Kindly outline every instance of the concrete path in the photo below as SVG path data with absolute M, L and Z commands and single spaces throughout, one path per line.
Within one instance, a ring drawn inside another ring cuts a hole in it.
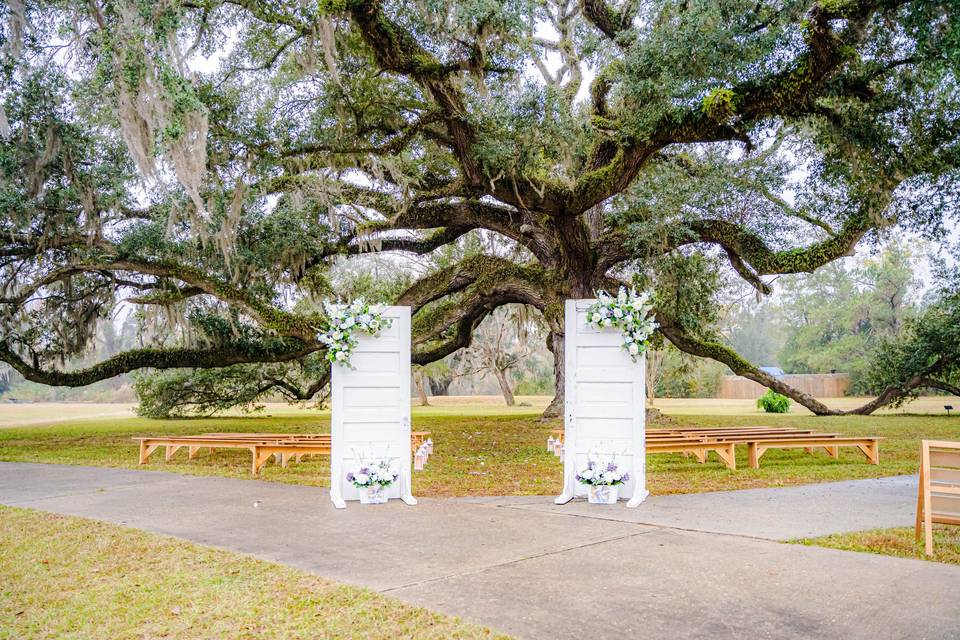
M 832 519 L 841 531 L 851 527 L 908 524 L 912 518 L 910 478 L 844 483 L 798 488 L 655 498 L 636 511 L 574 504 L 555 508 L 547 498 L 423 500 L 417 508 L 398 503 L 334 511 L 324 490 L 255 481 L 85 467 L 0 463 L 0 503 L 111 521 L 289 564 L 333 579 L 374 588 L 411 603 L 453 614 L 526 638 L 638 637 L 653 638 L 960 638 L 960 567 L 784 544 L 755 537 L 778 538 L 824 532 Z
M 776 540 L 786 540 L 877 528 L 912 526 L 914 522 L 918 476 L 898 476 L 882 478 L 796 486 L 792 487 L 659 496 L 650 496 L 639 509 L 628 509 L 621 505 L 607 511 L 581 501 L 559 506 L 542 497 L 520 497 L 465 499 L 499 506 L 597 518 L 674 528 Z

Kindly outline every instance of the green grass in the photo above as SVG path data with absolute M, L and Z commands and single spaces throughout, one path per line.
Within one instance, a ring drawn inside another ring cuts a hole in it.
M 846 434 L 883 436 L 879 466 L 869 465 L 856 449 L 841 449 L 839 461 L 830 458 L 822 451 L 810 455 L 801 450 L 767 451 L 758 470 L 748 468 L 745 447 L 738 447 L 738 470 L 729 472 L 713 455 L 705 466 L 678 454 L 648 456 L 648 486 L 654 494 L 697 492 L 787 485 L 913 473 L 918 469 L 919 443 L 922 438 L 956 439 L 960 433 L 960 417 L 903 414 L 820 418 L 801 414 L 767 414 L 752 412 L 741 415 L 677 415 L 670 419 L 678 423 L 709 426 L 730 425 L 785 425 Z M 414 408 L 414 428 L 431 432 L 437 448 L 425 471 L 414 473 L 414 493 L 421 496 L 538 495 L 558 493 L 561 489 L 561 462 L 544 449 L 546 438 L 560 423 L 539 421 L 540 405 L 509 408 L 485 403 Z M 137 449 L 130 436 L 192 434 L 214 431 L 328 432 L 330 414 L 312 410 L 270 407 L 271 416 L 234 416 L 187 420 L 154 420 L 139 418 L 84 419 L 47 425 L 0 429 L 0 460 L 74 464 L 163 470 L 199 475 L 249 477 L 250 455 L 247 451 L 206 451 L 190 462 L 183 449 L 167 464 L 159 450 L 147 466 L 137 465 Z M 270 462 L 261 473 L 264 480 L 326 487 L 329 473 L 326 457 L 313 457 L 284 469 Z M 67 404 L 60 411 L 71 411 Z
M 936 525 L 934 529 L 934 554 L 928 557 L 924 553 L 923 541 L 916 542 L 914 529 L 909 527 L 881 529 L 830 535 L 824 537 L 800 539 L 791 542 L 812 546 L 818 546 L 844 550 L 872 553 L 891 556 L 920 559 L 952 564 L 960 564 L 960 527 Z
M 0 506 L 0 639 L 67 638 L 178 638 L 231 640 L 245 638 L 503 638 L 486 629 L 420 608 L 409 606 L 369 590 L 343 585 L 279 565 L 166 537 L 79 518 L 61 516 Z

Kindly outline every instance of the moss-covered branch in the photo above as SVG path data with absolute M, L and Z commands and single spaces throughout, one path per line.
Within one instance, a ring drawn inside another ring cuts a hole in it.
M 179 348 L 151 348 L 130 350 L 107 359 L 93 366 L 73 371 L 46 369 L 28 362 L 5 343 L 0 342 L 0 361 L 6 362 L 27 380 L 51 386 L 80 387 L 143 368 L 161 369 L 182 368 L 219 368 L 241 363 L 285 362 L 302 358 L 322 347 L 317 344 L 307 344 L 294 340 L 281 340 L 272 344 L 255 346 L 245 343 L 241 346 L 222 345 L 215 348 L 203 349 Z
M 619 142 L 612 147 L 610 137 L 598 133 L 590 154 L 592 160 L 575 185 L 568 210 L 578 214 L 626 189 L 645 163 L 658 151 L 672 144 L 729 140 L 751 143 L 745 132 L 747 126 L 773 116 L 796 117 L 818 111 L 818 99 L 827 92 L 829 79 L 857 55 L 856 46 L 863 36 L 866 23 L 878 9 L 898 3 L 881 1 L 835 2 L 831 0 L 813 5 L 803 22 L 807 47 L 787 69 L 759 79 L 752 79 L 732 87 L 720 87 L 704 98 L 703 103 L 681 111 L 669 110 L 652 126 L 650 134 Z M 608 36 L 616 37 L 625 26 L 614 11 L 603 2 L 589 2 L 584 6 L 587 17 Z

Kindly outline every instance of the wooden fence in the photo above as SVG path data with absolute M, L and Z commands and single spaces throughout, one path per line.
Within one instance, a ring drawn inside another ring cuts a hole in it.
M 843 397 L 850 388 L 850 378 L 848 374 L 801 374 L 785 375 L 780 378 L 783 382 L 815 397 L 820 398 Z M 745 377 L 730 375 L 722 378 L 717 394 L 717 398 L 728 399 L 755 399 L 764 394 L 767 388 Z

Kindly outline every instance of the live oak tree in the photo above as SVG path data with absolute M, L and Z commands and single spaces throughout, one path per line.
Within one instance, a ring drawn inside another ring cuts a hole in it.
M 626 282 L 655 289 L 661 335 L 687 353 L 715 359 L 824 415 L 831 409 L 758 370 L 712 335 L 714 279 L 721 259 L 761 294 L 770 292 L 770 275 L 814 271 L 891 229 L 938 237 L 955 202 L 960 125 L 957 77 L 960 49 L 960 15 L 956 1 L 904 0 L 627 0 L 622 2 L 547 0 L 370 1 L 358 0 L 8 0 L 4 5 L 0 133 L 0 358 L 37 383 L 80 386 L 136 369 L 290 368 L 318 373 L 275 377 L 291 397 L 312 397 L 323 385 L 319 298 L 336 295 L 326 278 L 331 263 L 371 252 L 424 256 L 478 234 L 497 238 L 501 251 L 473 254 L 425 272 L 394 299 L 414 311 L 414 364 L 431 363 L 467 345 L 477 325 L 498 306 L 521 302 L 541 311 L 556 364 L 557 410 L 563 391 L 563 301 Z M 121 304 L 139 309 L 152 342 L 79 370 L 63 363 L 86 351 L 98 323 L 108 321 Z

